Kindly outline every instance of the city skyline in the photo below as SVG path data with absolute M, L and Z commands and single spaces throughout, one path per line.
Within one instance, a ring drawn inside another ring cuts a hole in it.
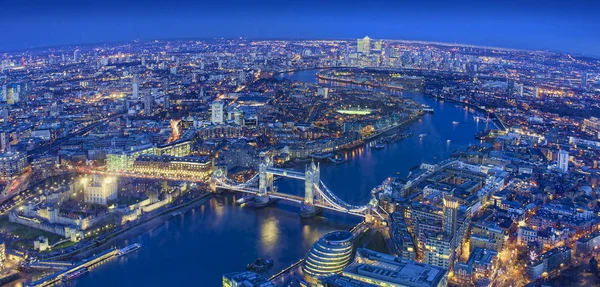
M 431 287 L 600 286 L 600 71 L 599 2 L 512 0 L 335 1 L 258 1 L 71 0 L 0 0 L 0 27 L 4 36 L 0 46 L 0 286 L 155 286 L 340 287 L 407 286 Z
M 172 4 L 161 1 L 128 1 L 124 3 L 113 1 L 99 3 L 88 1 L 34 1 L 1 1 L 0 5 L 5 8 L 0 11 L 0 26 L 9 40 L 0 44 L 0 50 L 4 52 L 52 46 L 97 44 L 105 42 L 124 42 L 136 40 L 207 38 L 296 39 L 343 39 L 358 38 L 368 34 L 371 38 L 384 39 L 436 42 L 531 50 L 544 50 L 598 57 L 600 23 L 595 18 L 594 12 L 600 10 L 600 4 L 587 1 L 546 1 L 543 6 L 537 5 L 532 1 L 505 1 L 501 3 L 485 1 L 460 1 L 449 4 L 442 1 L 401 2 L 375 1 L 367 4 L 355 1 L 297 2 L 256 1 L 251 3 L 236 1 L 228 3 L 182 1 Z

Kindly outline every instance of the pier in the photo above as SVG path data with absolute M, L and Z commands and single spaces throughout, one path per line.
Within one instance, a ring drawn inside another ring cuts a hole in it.
M 88 260 L 76 265 L 67 267 L 66 265 L 61 271 L 43 278 L 33 282 L 32 282 L 26 286 L 30 287 L 38 287 L 47 286 L 51 285 L 60 281 L 68 274 L 83 268 L 89 268 L 94 266 L 119 255 L 119 251 L 115 247 L 105 251 L 88 259 Z

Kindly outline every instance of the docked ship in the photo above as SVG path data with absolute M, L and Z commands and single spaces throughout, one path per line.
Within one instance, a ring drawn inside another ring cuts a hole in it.
M 249 202 L 254 200 L 255 196 L 256 195 L 249 195 L 245 196 L 237 200 L 236 201 L 237 204 L 241 204 Z
M 373 148 L 378 149 L 382 149 L 386 146 L 381 142 L 375 142 L 373 146 Z
M 430 106 L 423 104 L 422 106 L 422 110 L 425 112 L 430 113 L 434 113 L 434 109 Z
M 247 265 L 245 269 L 250 270 L 256 272 L 261 272 L 273 266 L 273 261 L 268 259 L 259 258 L 254 261 L 254 262 Z
M 319 160 L 320 159 L 327 159 L 332 157 L 335 156 L 331 153 L 315 152 L 310 155 L 311 158 Z
M 89 271 L 88 267 L 84 267 L 82 268 L 81 268 L 66 274 L 62 277 L 62 281 L 66 282 L 74 279 L 88 272 L 90 272 Z
M 133 243 L 135 244 L 130 245 L 119 250 L 119 256 L 122 256 L 135 251 L 142 247 L 142 245 L 138 243 Z

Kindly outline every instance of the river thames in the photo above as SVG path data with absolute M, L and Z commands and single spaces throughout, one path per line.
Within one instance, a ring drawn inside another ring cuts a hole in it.
M 311 246 L 319 237 L 330 231 L 342 229 L 349 229 L 361 220 L 356 217 L 327 212 L 321 217 L 309 219 L 301 219 L 298 214 L 299 207 L 282 202 L 270 207 L 256 210 L 252 208 L 234 205 L 234 195 L 226 195 L 209 199 L 181 215 L 173 216 L 165 222 L 147 229 L 135 236 L 115 242 L 120 247 L 137 242 L 143 245 L 141 249 L 126 256 L 105 263 L 68 284 L 75 286 L 221 286 L 223 273 L 244 271 L 247 264 L 260 257 L 274 260 L 274 266 L 263 275 L 268 277 L 304 257 Z M 347 152 L 348 161 L 340 164 L 321 164 L 321 180 L 341 198 L 351 204 L 362 205 L 369 201 L 371 189 L 390 176 L 406 176 L 411 168 L 423 162 L 435 162 L 446 158 L 454 151 L 478 142 L 474 137 L 475 133 L 485 128 L 485 123 L 473 120 L 473 113 L 464 107 L 448 101 L 444 102 L 414 92 L 403 92 L 399 96 L 409 97 L 434 109 L 434 114 L 428 114 L 407 126 L 414 136 L 387 145 L 382 149 L 376 150 L 365 147 Z M 289 179 L 282 179 L 276 182 L 280 192 L 301 195 L 304 187 L 303 183 Z M 277 77 L 315 83 L 317 69 L 283 74 Z M 303 169 L 303 165 L 299 165 L 297 169 Z

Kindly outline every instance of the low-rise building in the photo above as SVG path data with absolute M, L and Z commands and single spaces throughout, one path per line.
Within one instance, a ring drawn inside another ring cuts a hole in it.
M 373 251 L 367 249 L 359 248 L 356 252 L 356 258 L 354 262 L 344 269 L 342 276 L 350 279 L 378 286 L 389 286 L 432 287 L 442 287 L 447 286 L 447 269 L 426 264 Z

